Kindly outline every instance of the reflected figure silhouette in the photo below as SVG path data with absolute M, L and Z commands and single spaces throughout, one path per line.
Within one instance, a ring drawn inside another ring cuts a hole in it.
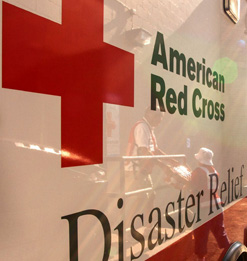
M 198 163 L 198 167 L 192 172 L 191 176 L 191 184 L 192 190 L 197 191 L 198 187 L 203 188 L 204 194 L 203 199 L 201 203 L 201 216 L 203 220 L 207 220 L 209 212 L 209 208 L 210 204 L 209 198 L 210 189 L 215 191 L 217 183 L 210 183 L 210 174 L 215 174 L 219 177 L 219 174 L 214 167 L 213 160 L 213 153 L 210 149 L 204 148 L 200 148 L 199 153 L 195 154 L 195 158 Z M 227 236 L 224 224 L 223 210 L 220 204 L 221 200 L 219 196 L 216 193 L 216 199 L 220 207 L 219 214 L 198 228 L 194 230 L 195 246 L 195 253 L 199 260 L 206 260 L 207 248 L 208 239 L 210 230 L 212 232 L 217 242 L 220 249 L 226 249 L 230 246 L 230 242 Z

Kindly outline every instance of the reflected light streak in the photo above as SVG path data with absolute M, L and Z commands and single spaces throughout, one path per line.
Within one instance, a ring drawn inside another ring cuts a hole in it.
M 64 151 L 62 151 L 62 156 L 68 158 L 72 157 L 71 156 L 71 153 L 67 151 L 62 150 Z
M 30 148 L 30 149 L 37 150 L 41 151 L 41 148 L 37 145 L 32 145 L 31 143 Z
M 19 142 L 15 142 L 15 146 L 21 148 L 23 148 L 33 150 L 49 153 L 57 155 L 61 155 L 61 151 L 60 150 L 56 151 L 55 150 L 54 148 L 50 148 L 46 147 L 42 148 L 41 146 L 33 144 L 29 144 L 25 145 L 24 143 Z
M 30 147 L 26 146 L 22 143 L 15 142 L 17 143 L 14 144 L 18 147 L 23 148 L 28 148 Z
M 56 151 L 52 148 L 44 148 L 44 151 L 50 153 L 59 155 L 62 153 L 60 152 L 54 152 Z
M 67 158 L 68 158 L 72 159 L 76 161 L 80 161 L 82 162 L 83 160 L 84 164 L 83 164 L 84 166 L 86 162 L 86 165 L 92 165 L 94 164 L 93 160 L 89 158 L 84 155 L 80 155 L 64 150 L 62 150 L 61 153 L 62 157 Z
M 62 150 L 64 151 L 53 149 L 55 148 L 49 147 L 43 147 L 39 145 L 35 144 L 25 144 L 21 142 L 16 142 L 14 143 L 16 147 L 22 148 L 39 151 L 51 154 L 58 155 L 62 155 L 63 157 L 72 159 L 78 161 L 83 161 L 87 163 L 89 165 L 93 164 L 92 160 L 87 157 L 75 154 L 68 151 Z

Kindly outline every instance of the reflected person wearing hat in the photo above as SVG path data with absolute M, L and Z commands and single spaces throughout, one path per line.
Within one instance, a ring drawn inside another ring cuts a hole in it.
M 195 253 L 199 260 L 206 260 L 208 235 L 211 230 L 217 242 L 220 249 L 224 249 L 223 251 L 229 248 L 230 242 L 227 236 L 224 225 L 223 220 L 223 210 L 221 209 L 219 214 L 215 217 L 208 221 L 208 212 L 210 204 L 209 198 L 210 190 L 211 189 L 215 191 L 217 185 L 216 182 L 214 184 L 210 184 L 210 174 L 215 174 L 219 176 L 219 174 L 214 167 L 213 160 L 214 152 L 207 148 L 200 148 L 199 152 L 195 154 L 195 158 L 198 163 L 198 167 L 192 172 L 191 177 L 191 186 L 195 193 L 199 189 L 204 191 L 201 204 L 201 213 L 203 220 L 203 225 L 198 228 L 194 230 L 195 244 Z M 221 199 L 218 195 L 216 195 L 217 200 L 220 204 Z
M 205 148 L 201 148 L 197 154 L 195 154 L 195 157 L 198 162 L 202 165 L 211 166 L 213 166 L 213 162 L 212 160 L 214 155 L 212 151 L 209 149 Z

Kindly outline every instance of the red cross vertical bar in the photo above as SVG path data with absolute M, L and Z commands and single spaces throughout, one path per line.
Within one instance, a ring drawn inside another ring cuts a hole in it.
M 56 23 L 3 2 L 3 88 L 53 95 L 61 97 L 61 125 L 62 167 L 66 167 L 102 163 L 103 139 L 103 102 L 129 106 L 134 106 L 134 55 L 103 42 L 103 0 L 63 0 L 62 17 L 62 25 Z

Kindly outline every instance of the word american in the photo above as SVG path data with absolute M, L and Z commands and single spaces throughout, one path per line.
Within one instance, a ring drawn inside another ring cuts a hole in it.
M 206 59 L 202 57 L 202 62 L 195 62 L 193 58 L 187 59 L 184 53 L 180 53 L 172 48 L 169 49 L 169 60 L 167 57 L 166 49 L 163 35 L 159 31 L 157 34 L 154 46 L 151 64 L 155 66 L 162 66 L 163 69 L 177 74 L 203 85 L 216 91 L 223 93 L 225 92 L 225 81 L 224 76 L 206 66 Z M 177 111 L 182 115 L 188 115 L 188 107 L 187 86 L 184 84 L 184 91 L 177 95 L 174 89 L 170 88 L 166 90 L 165 80 L 161 77 L 151 73 L 151 109 L 156 110 L 157 101 L 161 111 L 168 111 L 171 115 Z M 192 98 L 192 110 L 195 117 L 199 118 L 199 117 L 212 119 L 224 121 L 225 117 L 225 104 L 209 99 L 203 98 L 200 89 L 196 88 L 193 93 Z

